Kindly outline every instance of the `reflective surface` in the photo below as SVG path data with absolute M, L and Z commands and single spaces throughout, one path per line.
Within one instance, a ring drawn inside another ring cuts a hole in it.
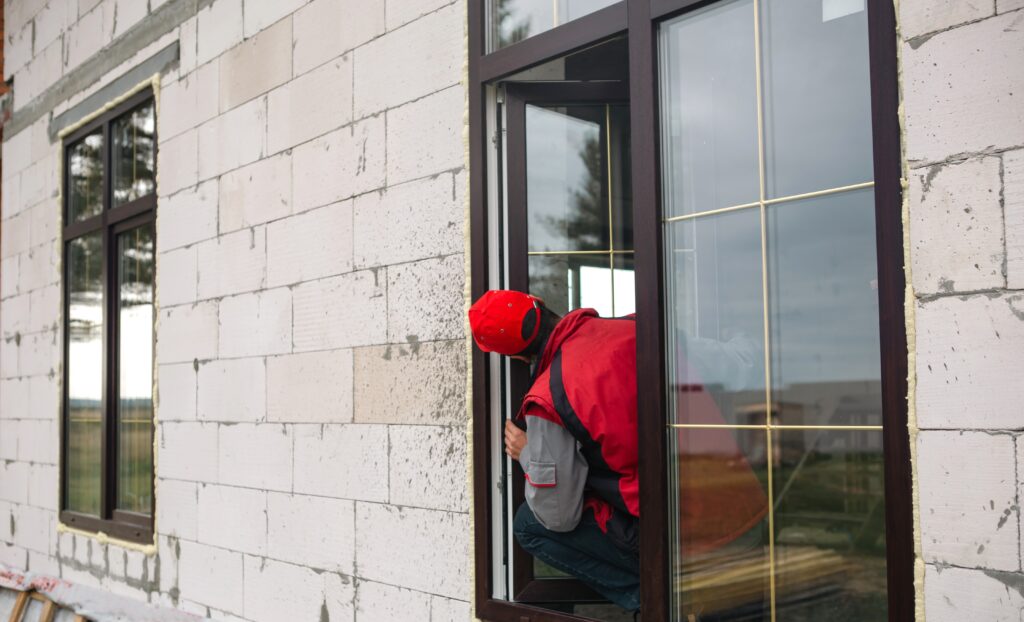
M 115 120 L 112 126 L 113 152 L 112 156 L 113 207 L 134 200 L 153 192 L 155 188 L 155 129 L 154 102 L 149 103 Z
M 68 179 L 67 195 L 68 215 L 68 222 L 80 221 L 101 214 L 103 207 L 103 140 L 102 129 L 88 135 L 69 148 L 67 153 Z
M 732 0 L 687 13 L 660 26 L 665 225 L 669 434 L 676 460 L 668 467 L 675 499 L 670 522 L 674 527 L 673 610 L 679 620 L 881 620 L 887 618 L 879 327 L 866 23 L 864 0 Z M 762 523 L 726 529 L 737 516 L 750 516 L 759 503 L 765 510 Z M 736 538 L 720 538 L 723 528 Z
M 679 404 L 672 409 L 673 423 L 710 424 L 764 424 L 765 397 L 763 303 L 761 265 L 760 219 L 757 210 L 744 210 L 667 224 L 666 262 L 669 346 L 667 350 L 671 398 Z
M 663 96 L 673 104 L 663 110 L 662 138 L 664 214 L 669 217 L 722 208 L 757 201 L 759 197 L 757 107 L 754 43 L 754 13 L 752 0 L 734 0 L 714 4 L 662 25 L 660 65 Z
M 670 463 L 669 482 L 674 513 L 670 524 L 673 559 L 673 620 L 706 619 L 718 620 L 717 615 L 726 613 L 730 616 L 721 619 L 770 620 L 769 534 L 767 520 L 767 448 L 765 432 L 757 430 L 701 429 L 669 429 Z
M 775 198 L 868 181 L 873 178 L 867 19 L 863 0 L 761 0 L 762 37 L 766 197 Z
M 499 49 L 616 3 L 619 0 L 489 0 L 488 7 L 491 35 L 488 46 L 490 52 Z
M 117 508 L 149 515 L 152 510 L 153 471 L 152 466 L 153 444 L 153 334 L 154 322 L 153 299 L 154 271 L 154 246 L 153 225 L 148 224 L 118 236 L 119 329 L 118 478 Z
M 68 352 L 66 377 L 68 396 L 68 423 L 66 453 L 67 483 L 65 490 L 66 506 L 69 510 L 95 515 L 100 512 L 103 370 L 103 302 L 102 269 L 103 258 L 100 233 L 95 233 L 75 239 L 68 244 L 67 264 L 68 292 L 67 312 L 68 322 Z
M 598 104 L 575 106 L 526 106 L 527 222 L 530 291 L 544 300 L 559 315 L 581 307 L 595 308 L 604 317 L 633 313 L 635 296 L 632 260 L 632 201 L 630 172 L 628 106 Z
M 772 396 L 778 407 L 775 423 L 791 425 L 881 425 L 880 346 L 878 332 L 877 263 L 875 248 L 874 195 L 870 189 L 769 206 L 767 210 L 768 264 L 770 303 Z
M 881 431 L 800 430 L 773 431 L 775 460 L 774 469 L 775 582 L 778 620 L 809 622 L 824 620 L 843 622 L 887 619 L 884 486 L 884 475 Z

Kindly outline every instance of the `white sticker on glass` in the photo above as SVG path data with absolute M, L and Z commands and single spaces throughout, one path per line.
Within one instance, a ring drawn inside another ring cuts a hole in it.
M 865 9 L 865 0 L 822 0 L 822 19 L 823 23 L 860 12 Z

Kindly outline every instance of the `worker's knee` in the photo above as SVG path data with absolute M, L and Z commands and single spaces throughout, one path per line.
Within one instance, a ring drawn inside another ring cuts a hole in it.
M 537 519 L 530 508 L 528 504 L 524 502 L 518 509 L 514 518 L 513 525 L 513 532 L 517 540 L 524 549 L 531 550 L 539 537 L 545 529 Z

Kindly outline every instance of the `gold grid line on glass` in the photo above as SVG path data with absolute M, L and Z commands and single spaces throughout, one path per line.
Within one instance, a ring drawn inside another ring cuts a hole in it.
M 571 255 L 593 255 L 616 254 L 633 254 L 634 250 L 623 250 L 602 249 L 598 250 L 571 251 L 567 250 L 545 251 L 528 251 L 527 256 L 548 256 Z
M 853 184 L 771 199 L 767 199 L 741 204 L 692 213 L 664 218 L 664 222 L 670 223 L 746 209 L 777 204 L 802 200 L 873 187 L 875 181 L 869 181 Z
M 766 446 L 769 457 L 766 464 L 768 496 L 769 564 L 770 612 L 771 622 L 776 622 L 775 547 L 773 472 L 773 459 L 771 455 L 773 444 L 771 424 L 772 420 L 771 364 L 769 343 L 770 335 L 768 305 L 767 249 L 765 191 L 765 160 L 762 81 L 759 0 L 753 0 L 756 112 L 758 156 L 758 205 L 760 220 L 763 331 L 764 345 L 765 393 L 765 426 Z
M 607 181 L 607 203 L 609 244 L 606 248 L 583 250 L 559 250 L 527 251 L 527 257 L 591 256 L 596 257 L 607 255 L 609 270 L 612 315 L 615 315 L 617 306 L 615 284 L 615 264 L 616 256 L 633 255 L 635 251 L 615 248 L 615 234 L 614 205 L 615 201 L 613 176 L 612 119 L 611 113 L 612 104 L 605 103 L 600 105 L 604 110 L 605 132 L 604 131 L 606 165 L 604 173 Z M 554 0 L 557 6 L 558 0 Z
M 605 104 L 606 142 L 607 179 L 609 231 L 609 259 L 611 294 L 611 306 L 612 316 L 616 316 L 615 276 L 614 274 L 615 260 L 613 200 L 612 150 L 611 143 L 612 139 L 610 105 Z
M 666 225 L 677 222 L 755 208 L 759 210 L 761 255 L 762 313 L 764 348 L 765 399 L 765 419 L 763 424 L 667 424 L 670 429 L 712 429 L 763 430 L 769 452 L 773 445 L 773 431 L 810 430 L 882 431 L 882 425 L 793 425 L 773 424 L 771 348 L 771 325 L 769 312 L 767 230 L 767 206 L 780 204 L 874 187 L 874 181 L 868 181 L 769 199 L 766 195 L 765 132 L 761 32 L 761 0 L 752 0 L 754 28 L 754 54 L 758 172 L 758 197 L 756 201 L 664 218 Z M 776 622 L 776 615 L 775 506 L 776 502 L 773 459 L 766 463 L 768 507 L 768 558 L 770 620 Z

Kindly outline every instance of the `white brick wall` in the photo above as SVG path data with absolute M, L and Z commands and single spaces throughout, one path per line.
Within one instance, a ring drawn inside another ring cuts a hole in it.
M 1018 31 L 1024 20 L 1021 2 L 967 3 L 914 0 L 901 3 L 904 108 L 907 128 L 905 148 L 909 163 L 910 235 L 915 309 L 916 413 L 921 432 L 917 435 L 921 547 L 927 568 L 922 590 L 927 620 L 1017 620 L 1024 609 L 1020 595 L 1022 562 L 1020 496 L 1022 492 L 1022 396 L 1016 377 L 1024 341 L 1024 270 L 1020 270 L 1024 236 L 1020 146 L 1024 144 L 1024 117 L 1016 95 L 1024 88 L 1024 71 L 1016 60 L 1024 50 Z
M 1020 87 L 1024 82 L 1024 68 L 1016 60 L 1024 56 L 1024 39 L 1017 34 L 1024 21 L 1024 14 L 1014 12 L 962 26 L 939 34 L 916 46 L 908 42 L 903 46 L 904 98 L 906 121 L 906 153 L 911 163 L 940 161 L 952 155 L 1021 145 L 1024 134 L 1024 112 L 1016 102 Z M 909 4 L 924 5 L 928 0 L 918 0 Z M 904 16 L 910 8 L 901 3 Z
M 927 562 L 973 568 L 977 567 L 1008 571 L 1019 571 L 1019 516 L 1016 501 L 1015 449 L 1013 436 L 971 432 L 925 431 L 918 438 L 922 540 L 923 555 Z
M 60 144 L 49 137 L 49 115 L 4 140 L 0 262 L 0 561 L 203 616 L 235 621 L 416 619 L 468 620 L 470 605 L 465 423 L 465 354 L 462 330 L 464 165 L 464 3 L 442 0 L 360 3 L 353 0 L 212 0 L 151 47 L 54 108 L 58 115 L 171 41 L 179 41 L 181 59 L 160 77 L 157 243 L 156 554 L 146 555 L 81 534 L 57 534 L 58 435 L 62 386 Z M 30 0 L 7 4 L 6 77 L 13 77 L 15 113 L 98 54 L 115 54 L 124 32 L 142 29 L 164 2 L 122 0 Z
M 915 170 L 910 187 L 912 249 L 914 288 L 918 294 L 989 289 L 1004 286 L 1004 253 L 998 252 L 1003 245 L 1003 213 L 1000 194 L 1000 158 L 986 157 L 947 165 L 936 165 Z

